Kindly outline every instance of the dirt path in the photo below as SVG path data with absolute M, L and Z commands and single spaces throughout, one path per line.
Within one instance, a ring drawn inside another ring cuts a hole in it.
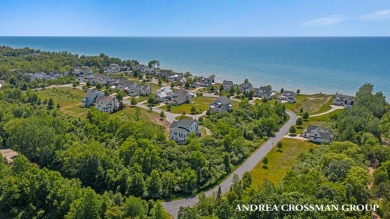
M 313 115 L 310 115 L 310 117 L 315 117 L 328 114 L 332 112 L 338 110 L 346 108 L 342 106 L 331 105 L 331 109 L 325 112 Z

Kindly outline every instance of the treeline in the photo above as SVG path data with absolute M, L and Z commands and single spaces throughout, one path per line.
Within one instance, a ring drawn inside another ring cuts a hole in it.
M 64 179 L 59 172 L 49 170 L 45 168 L 40 169 L 35 165 L 29 162 L 27 158 L 20 154 L 15 160 L 13 166 L 7 166 L 1 156 L 0 159 L 0 218 L 55 218 L 78 219 L 107 218 L 152 218 L 169 219 L 168 215 L 159 201 L 146 201 L 133 196 L 125 197 L 118 193 L 114 193 L 111 191 L 98 194 L 89 187 L 83 187 L 80 181 L 76 179 Z
M 76 78 L 69 75 L 61 78 L 46 80 L 32 80 L 23 73 L 28 73 L 43 72 L 47 73 L 54 72 L 58 72 L 62 74 L 70 72 L 71 68 L 85 66 L 91 67 L 96 72 L 104 73 L 104 67 L 106 67 L 113 63 L 123 66 L 133 67 L 140 64 L 137 60 L 122 60 L 118 58 L 108 56 L 102 53 L 98 56 L 89 56 L 73 54 L 68 52 L 49 52 L 27 48 L 17 49 L 5 46 L 0 46 L 0 78 L 23 90 L 30 88 L 45 87 L 54 84 L 70 84 L 74 82 Z
M 223 195 L 218 193 L 211 197 L 200 196 L 200 202 L 193 208 L 180 208 L 179 218 L 258 218 L 369 218 L 372 212 L 346 211 L 331 212 L 301 211 L 236 211 L 237 205 L 248 204 L 268 204 L 272 205 L 295 204 L 339 205 L 348 204 L 380 204 L 378 214 L 383 218 L 390 218 L 390 152 L 389 143 L 390 117 L 389 106 L 381 92 L 373 94 L 373 86 L 365 83 L 356 94 L 356 103 L 352 109 L 346 110 L 337 117 L 332 117 L 329 126 L 334 130 L 338 142 L 334 142 L 330 145 L 321 146 L 304 155 L 300 159 L 277 186 L 267 180 L 257 189 L 250 187 L 251 181 L 248 174 L 241 180 L 235 175 L 231 191 Z M 369 173 L 368 168 L 372 169 L 373 174 Z

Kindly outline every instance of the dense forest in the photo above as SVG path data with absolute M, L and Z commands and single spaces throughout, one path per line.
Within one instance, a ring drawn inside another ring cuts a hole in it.
M 330 145 L 324 145 L 305 153 L 277 186 L 266 180 L 258 189 L 250 188 L 250 175 L 246 174 L 241 180 L 235 175 L 231 191 L 226 194 L 216 194 L 212 197 L 199 196 L 200 200 L 194 208 L 180 208 L 179 218 L 285 218 L 371 218 L 370 212 L 350 211 L 327 212 L 309 211 L 276 211 L 272 212 L 256 211 L 235 211 L 237 204 L 259 204 L 266 203 L 272 205 L 279 205 L 283 203 L 294 204 L 354 204 L 380 204 L 378 214 L 385 218 L 390 218 L 390 149 L 387 145 L 390 132 L 390 115 L 389 106 L 381 92 L 373 94 L 373 86 L 365 83 L 356 94 L 356 103 L 352 109 L 343 111 L 339 116 L 333 116 L 329 125 L 335 133 L 337 140 Z M 373 175 L 369 174 L 368 168 L 375 171 Z
M 242 162 L 259 144 L 277 131 L 287 118 L 282 104 L 267 103 L 252 105 L 245 101 L 240 104 L 239 108 L 231 113 L 211 114 L 202 123 L 211 130 L 211 135 L 199 137 L 195 135 L 190 137 L 185 145 L 178 145 L 173 141 L 168 141 L 162 126 L 140 119 L 140 114 L 128 115 L 130 121 L 124 121 L 112 115 L 91 108 L 86 119 L 80 119 L 61 113 L 52 99 L 40 99 L 30 83 L 21 78 L 21 74 L 8 70 L 17 68 L 19 72 L 42 71 L 65 71 L 71 66 L 89 65 L 99 68 L 106 66 L 113 62 L 125 64 L 132 61 L 121 61 L 102 55 L 95 57 L 76 56 L 65 52 L 53 53 L 27 49 L 11 49 L 7 47 L 0 47 L 0 79 L 4 79 L 9 83 L 0 89 L 0 147 L 17 150 L 20 154 L 11 166 L 1 164 L 0 183 L 0 217 L 39 218 L 108 218 L 137 217 L 166 218 L 166 214 L 158 200 L 193 195 L 214 185 L 231 172 L 234 167 Z

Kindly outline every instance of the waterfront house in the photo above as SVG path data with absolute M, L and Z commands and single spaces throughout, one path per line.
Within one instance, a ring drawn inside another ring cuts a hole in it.
M 264 97 L 268 100 L 272 98 L 272 88 L 269 86 L 263 86 L 259 88 L 255 88 L 254 91 L 254 96 L 257 97 L 263 98 Z
M 172 105 L 178 105 L 183 104 L 190 101 L 191 97 L 192 97 L 188 91 L 184 89 L 180 89 L 172 93 L 171 102 Z
M 342 106 L 349 108 L 351 108 L 354 104 L 354 98 L 353 96 L 349 96 L 340 94 L 336 94 L 334 98 L 333 104 L 335 105 Z
M 280 100 L 284 100 L 288 102 L 289 103 L 295 103 L 296 101 L 296 93 L 292 91 L 283 91 L 283 92 L 279 97 Z
M 109 96 L 100 96 L 96 99 L 96 103 L 95 105 L 97 109 L 103 112 L 113 113 L 118 106 L 119 108 L 119 101 L 115 98 L 117 97 Z
M 162 102 L 166 100 L 170 99 L 170 96 L 171 98 L 173 92 L 171 88 L 172 87 L 163 87 L 159 89 L 156 92 L 156 96 L 159 101 Z
M 317 143 L 331 143 L 334 137 L 333 132 L 320 126 L 308 125 L 307 129 L 305 130 L 304 130 L 303 134 L 304 138 L 306 138 L 310 141 Z
M 206 78 L 202 76 L 201 76 L 197 82 L 195 82 L 193 86 L 196 87 L 211 87 L 212 83 L 212 81 L 211 77 Z
M 247 94 L 254 89 L 253 88 L 253 87 L 251 83 L 244 83 L 239 86 L 242 93 Z
M 101 96 L 104 96 L 104 93 L 94 88 L 90 88 L 92 89 L 88 89 L 85 97 L 82 101 L 82 107 L 89 107 L 95 103 L 97 98 Z
M 222 84 L 223 88 L 225 91 L 229 91 L 232 86 L 234 86 L 233 82 L 231 81 L 224 80 Z
M 210 110 L 213 112 L 218 112 L 231 111 L 232 109 L 232 104 L 230 99 L 225 96 L 219 96 L 216 101 L 211 104 L 210 105 Z
M 177 142 L 178 143 L 185 143 L 186 140 L 190 133 L 193 132 L 199 135 L 198 126 L 198 122 L 199 121 L 195 120 L 182 119 L 178 121 L 173 121 L 173 122 L 170 127 L 169 138 L 171 140 L 173 140 Z

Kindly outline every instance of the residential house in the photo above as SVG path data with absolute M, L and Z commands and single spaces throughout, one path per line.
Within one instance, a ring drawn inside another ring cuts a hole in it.
M 134 90 L 135 86 L 136 88 L 137 83 L 132 81 L 128 81 L 130 80 L 123 78 L 116 81 L 116 89 L 122 90 L 128 93 L 129 93 L 130 90 Z
M 210 110 L 214 112 L 218 112 L 231 111 L 232 109 L 232 104 L 230 99 L 225 96 L 219 96 L 216 101 L 211 104 L 210 105 Z
M 104 93 L 94 88 L 90 88 L 92 89 L 88 89 L 85 97 L 82 101 L 82 107 L 89 107 L 95 103 L 97 98 L 101 96 L 104 96 Z
M 80 67 L 75 67 L 71 69 L 71 73 L 77 76 L 84 76 L 89 74 L 93 74 L 92 70 L 87 66 L 84 66 Z
M 354 104 L 354 98 L 353 96 L 349 96 L 340 94 L 336 94 L 334 98 L 333 104 L 335 105 L 342 106 L 349 108 L 351 108 Z
M 303 131 L 304 137 L 305 138 L 306 138 L 310 141 L 318 143 L 331 143 L 334 137 L 333 132 L 320 126 L 308 125 L 307 129 Z
M 202 76 L 201 76 L 197 82 L 195 82 L 193 86 L 196 87 L 211 87 L 212 83 L 212 81 L 211 77 L 206 78 Z
M 0 80 L 0 90 L 2 87 L 6 82 L 5 80 Z
M 188 91 L 184 89 L 180 89 L 172 93 L 171 102 L 172 105 L 178 105 L 183 104 L 190 100 L 192 96 L 191 95 Z
M 222 84 L 223 85 L 223 89 L 226 91 L 229 91 L 232 86 L 234 86 L 233 82 L 232 81 L 228 81 L 224 80 Z
M 110 66 L 105 68 L 105 72 L 108 74 L 111 74 L 120 72 L 120 66 L 117 64 L 110 64 Z
M 244 83 L 239 86 L 242 93 L 247 94 L 251 91 L 253 90 L 253 88 L 252 84 L 248 82 L 249 83 Z
M 156 92 L 156 96 L 159 101 L 162 102 L 166 100 L 170 99 L 170 96 L 171 98 L 173 92 L 171 88 L 172 87 L 163 87 L 159 89 Z
M 198 121 L 196 120 L 181 119 L 180 121 L 173 121 L 173 122 L 170 127 L 169 139 L 173 140 L 179 143 L 185 143 L 186 140 L 190 133 L 193 132 L 199 135 L 198 126 Z
M 109 96 L 100 96 L 96 99 L 96 103 L 95 105 L 97 109 L 103 112 L 113 113 L 116 108 L 119 107 L 119 101 L 115 98 L 117 97 Z
M 272 98 L 272 88 L 269 86 L 262 86 L 259 88 L 255 88 L 254 91 L 254 96 L 257 97 L 263 98 L 264 97 L 269 100 L 270 99 Z
M 283 91 L 283 92 L 279 97 L 280 100 L 284 100 L 288 102 L 289 103 L 295 103 L 296 101 L 296 93 L 292 91 Z
M 135 83 L 132 88 L 131 87 L 128 91 L 130 96 L 148 96 L 151 92 L 151 85 L 144 85 Z

